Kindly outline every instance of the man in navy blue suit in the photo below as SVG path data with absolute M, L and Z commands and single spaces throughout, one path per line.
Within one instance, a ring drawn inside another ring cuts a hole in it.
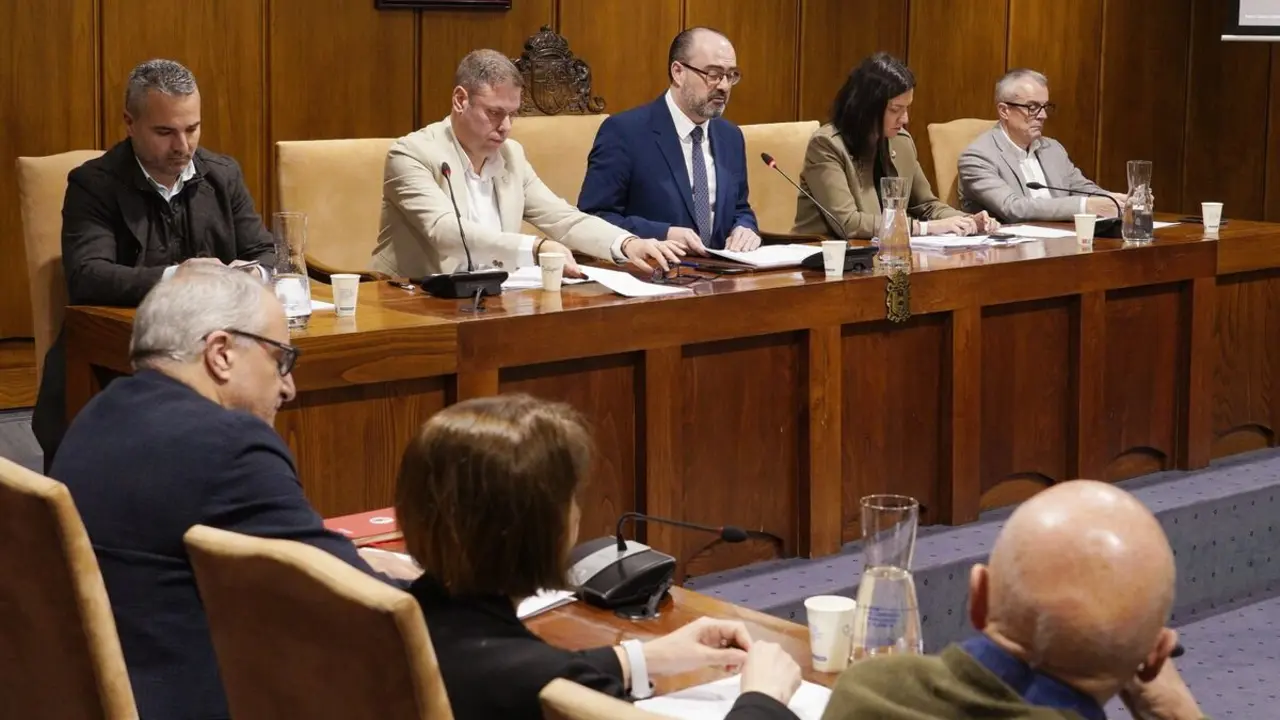
M 212 643 L 182 536 L 193 525 L 202 524 L 257 536 L 296 540 L 318 547 L 370 574 L 376 573 L 366 559 L 403 578 L 414 572 L 381 555 L 359 553 L 349 540 L 326 530 L 304 495 L 290 451 L 271 425 L 280 404 L 295 396 L 291 371 L 298 352 L 291 344 L 283 309 L 271 291 L 257 278 L 214 262 L 185 266 L 151 290 L 136 313 L 130 350 L 135 375 L 115 380 L 78 414 L 68 431 L 49 474 L 69 487 L 94 548 L 111 604 L 140 718 L 226 718 L 228 711 Z
M 706 248 L 750 251 L 760 246 L 756 216 L 749 206 L 744 138 L 738 127 L 721 118 L 733 88 L 741 79 L 733 46 L 721 32 L 698 26 L 681 32 L 672 42 L 669 54 L 670 89 L 654 102 L 607 118 L 595 138 L 578 204 L 581 210 L 598 216 L 638 236 L 661 239 L 687 252 L 706 254 Z

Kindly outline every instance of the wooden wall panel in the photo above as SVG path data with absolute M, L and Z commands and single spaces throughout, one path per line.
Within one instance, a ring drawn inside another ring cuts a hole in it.
M 834 97 L 852 70 L 866 57 L 879 51 L 889 52 L 905 60 L 907 51 L 908 0 L 802 0 L 799 69 L 799 119 L 828 122 Z
M 1010 0 L 1007 69 L 1026 67 L 1043 72 L 1049 79 L 1051 101 L 1058 105 L 1058 113 L 1046 124 L 1046 134 L 1064 144 L 1073 162 L 1092 178 L 1096 163 L 1097 118 L 1100 65 L 1102 10 L 1103 0 L 1057 0 L 1048 3 L 1035 0 Z M 990 89 L 994 117 L 994 77 Z
M 685 27 L 708 26 L 721 31 L 733 42 L 743 77 L 742 82 L 733 90 L 725 117 L 740 125 L 795 120 L 797 112 L 797 87 L 799 0 L 686 0 Z
M 159 57 L 175 60 L 187 66 L 195 75 L 201 94 L 202 132 L 200 144 L 207 149 L 232 156 L 241 166 L 249 189 L 261 210 L 266 197 L 266 161 L 264 155 L 263 0 L 229 3 L 218 0 L 193 0 L 179 4 L 165 0 L 102 0 L 102 58 L 101 77 L 102 97 L 101 136 L 106 148 L 126 137 L 123 119 L 124 91 L 130 71 L 140 62 Z
M 666 59 L 670 43 L 681 28 L 682 0 L 646 0 L 642 12 L 637 12 L 635 0 L 559 0 L 558 31 L 569 40 L 571 50 L 591 67 L 595 94 L 606 100 L 606 113 L 615 114 L 651 101 L 668 88 Z M 601 22 L 601 18 L 616 18 L 627 17 L 627 22 Z
M 1280 44 L 1271 44 L 1268 126 L 1266 153 L 1266 180 L 1265 219 L 1274 222 L 1280 221 Z M 1224 212 L 1230 216 L 1240 217 L 1242 216 L 1225 207 Z
M 1228 213 L 1238 217 L 1258 218 L 1263 216 L 1265 197 L 1266 154 L 1258 150 L 1266 147 L 1270 76 L 1270 45 L 1265 43 L 1243 42 L 1222 42 L 1220 38 L 1230 7 L 1219 0 L 1194 0 L 1190 47 L 1190 69 L 1182 194 L 1183 210 L 1199 215 L 1199 203 L 1206 201 L 1224 201 Z
M 419 88 L 419 125 L 423 126 L 439 120 L 447 115 L 456 67 L 464 55 L 474 49 L 487 48 L 498 50 L 513 58 L 519 57 L 526 39 L 537 32 L 541 26 L 555 24 L 555 0 L 517 0 L 508 12 L 478 12 L 472 11 L 420 12 Z M 603 27 L 613 24 L 611 20 L 601 17 L 595 27 Z M 580 38 L 569 36 L 570 48 L 579 48 Z M 620 48 L 615 48 L 613 52 L 628 52 Z
M 914 103 L 909 114 L 910 130 L 918 149 L 920 162 L 932 183 L 935 178 L 927 131 L 928 123 L 945 122 L 959 118 L 993 118 L 994 114 L 992 94 L 987 89 L 1006 70 L 1006 31 L 1008 0 L 970 0 L 960 3 L 949 0 L 911 0 L 907 60 L 917 80 Z
M 32 336 L 32 316 L 15 169 L 16 157 L 54 154 L 70 150 L 94 148 L 97 143 L 96 23 L 93 0 L 49 0 L 42 2 L 0 2 L 0 170 L 0 269 L 0 338 Z M 7 392 L 16 396 L 18 388 L 9 388 Z
M 1178 211 L 1182 204 L 1183 142 L 1187 112 L 1188 42 L 1192 0 L 1104 0 L 1103 57 L 1099 135 L 1100 167 L 1094 178 L 1101 186 L 1120 192 L 1127 191 L 1126 161 L 1134 158 L 1154 161 L 1153 189 L 1156 196 L 1156 211 Z

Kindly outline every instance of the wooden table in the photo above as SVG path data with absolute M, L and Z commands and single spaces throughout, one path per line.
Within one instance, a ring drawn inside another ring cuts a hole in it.
M 514 291 L 490 300 L 483 315 L 461 313 L 462 301 L 436 300 L 383 283 L 363 285 L 355 319 L 318 314 L 294 342 L 304 350 L 295 373 L 301 396 L 282 411 L 276 424 L 298 456 L 302 481 L 319 512 L 331 516 L 391 505 L 395 468 L 407 440 L 429 414 L 459 399 L 515 391 L 571 402 L 593 423 L 600 456 L 584 509 L 583 538 L 610 532 L 617 514 L 630 510 L 764 530 L 782 539 L 785 554 L 825 555 L 860 535 L 858 497 L 875 492 L 896 491 L 921 499 L 924 523 L 972 521 L 982 509 L 1016 502 L 1052 482 L 1078 477 L 1118 479 L 1158 469 L 1204 467 L 1211 458 L 1274 444 L 1280 423 L 1280 225 L 1233 220 L 1214 238 L 1194 224 L 1158 230 L 1156 243 L 1135 248 L 1101 238 L 1087 251 L 1071 238 L 953 253 L 916 253 L 908 322 L 886 321 L 886 277 L 868 274 L 827 281 L 820 273 L 788 270 L 699 282 L 688 297 L 629 300 L 588 284 L 560 292 Z M 125 372 L 131 310 L 80 307 L 67 310 L 68 386 L 73 413 L 96 391 L 103 369 Z M 767 543 L 714 546 L 697 533 L 656 526 L 638 533 L 651 544 L 688 560 L 691 574 L 740 565 L 772 552 Z
M 805 680 L 831 688 L 839 674 L 813 671 L 807 627 L 680 588 L 672 588 L 670 599 L 662 609 L 660 617 L 649 621 L 635 621 L 619 618 L 614 613 L 589 606 L 582 602 L 575 602 L 530 619 L 526 625 L 550 644 L 569 649 L 576 650 L 615 645 L 626 639 L 648 640 L 667 634 L 703 616 L 743 621 L 753 639 L 778 643 L 800 666 Z M 708 668 L 703 670 L 655 679 L 656 691 L 661 694 L 712 681 L 729 675 L 722 669 Z

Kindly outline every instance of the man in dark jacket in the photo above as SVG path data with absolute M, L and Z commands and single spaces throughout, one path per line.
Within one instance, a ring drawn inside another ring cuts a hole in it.
M 374 571 L 349 540 L 330 532 L 305 498 L 290 451 L 271 425 L 279 405 L 295 396 L 291 370 L 296 357 L 282 308 L 268 287 L 250 275 L 213 266 L 194 266 L 159 284 L 137 310 L 130 350 L 136 374 L 113 382 L 87 405 L 70 426 L 50 475 L 68 486 L 94 548 L 110 600 L 140 718 L 225 718 L 228 712 L 210 635 L 182 535 L 192 526 L 202 524 L 251 535 L 300 541 L 318 547 L 373 575 Z M 415 574 L 408 564 L 376 552 L 366 558 L 399 578 Z
M 200 95 L 190 70 L 171 60 L 151 60 L 134 68 L 127 83 L 124 119 L 129 136 L 99 157 L 71 171 L 63 207 L 62 251 L 70 304 L 136 306 L 153 286 L 183 262 L 200 261 L 237 265 L 255 262 L 268 268 L 274 260 L 273 240 L 256 211 L 236 161 L 198 147 L 201 131 Z M 63 342 L 60 336 L 47 356 L 32 426 L 45 454 L 45 468 L 49 468 L 65 428 L 65 360 Z

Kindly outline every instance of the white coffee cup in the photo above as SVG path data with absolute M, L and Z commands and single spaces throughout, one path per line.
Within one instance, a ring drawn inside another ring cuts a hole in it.
M 330 276 L 332 286 L 336 316 L 345 317 L 354 315 L 357 307 L 360 276 L 356 274 L 334 274 Z
M 1074 215 L 1074 219 L 1077 238 L 1080 243 L 1086 245 L 1091 245 L 1094 239 L 1095 228 L 1097 219 L 1096 214 L 1083 213 Z
M 540 253 L 538 259 L 542 274 L 542 286 L 544 291 L 559 292 L 563 281 L 563 270 L 567 259 L 563 253 Z
M 825 273 L 827 277 L 838 277 L 843 275 L 845 259 L 848 243 L 842 240 L 822 241 L 822 250 Z
M 1219 229 L 1221 223 L 1223 207 L 1223 203 L 1219 202 L 1202 202 L 1202 217 L 1203 227 L 1208 231 L 1215 231 Z
M 839 672 L 845 669 L 849 662 L 856 603 L 852 598 L 832 595 L 821 595 L 805 599 L 805 605 L 810 635 L 810 646 L 812 663 L 815 671 L 824 672 Z

